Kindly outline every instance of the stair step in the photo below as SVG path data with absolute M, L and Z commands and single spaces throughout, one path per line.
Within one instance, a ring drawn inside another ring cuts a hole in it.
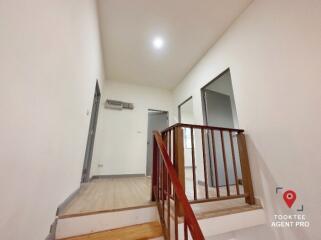
M 152 222 L 136 225 L 115 229 L 93 233 L 88 234 L 74 237 L 64 238 L 64 240 L 120 240 L 144 240 L 158 238 L 162 236 L 163 236 L 162 229 L 160 223 L 155 221 L 156 222 Z

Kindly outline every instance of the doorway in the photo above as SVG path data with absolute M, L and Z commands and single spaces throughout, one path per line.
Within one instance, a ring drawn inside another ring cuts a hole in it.
M 192 144 L 191 140 L 192 138 L 191 133 L 191 129 L 189 128 L 183 128 L 184 150 L 184 155 L 185 173 L 185 177 L 187 178 L 191 178 L 192 170 Z M 193 100 L 192 96 L 190 96 L 178 106 L 178 117 L 179 123 L 188 124 L 195 124 L 194 117 Z
M 146 172 L 146 176 L 151 176 L 152 172 L 153 151 L 153 131 L 161 131 L 168 127 L 169 126 L 168 113 L 167 111 L 152 110 L 148 110 L 148 119 L 147 140 L 147 151 Z
M 234 128 L 238 128 L 238 122 L 235 103 L 234 96 L 231 79 L 230 71 L 231 70 L 227 69 L 208 84 L 202 88 L 202 98 L 203 108 L 204 124 L 207 125 L 219 127 Z
M 238 128 L 238 122 L 231 79 L 230 70 L 227 69 L 213 80 L 201 89 L 203 110 L 204 125 L 226 128 Z M 217 155 L 218 181 L 221 187 L 226 185 L 225 178 L 223 160 L 223 155 L 221 141 L 221 136 L 218 131 L 214 131 L 214 135 L 215 147 Z M 231 149 L 225 146 L 230 146 L 228 132 L 224 132 L 223 134 L 226 158 L 227 160 L 227 165 L 228 179 L 230 184 L 235 184 L 235 180 L 233 176 L 232 154 Z M 210 150 L 211 142 L 212 141 L 209 133 L 207 131 L 206 136 L 206 153 L 210 170 L 208 174 L 208 181 L 213 187 L 215 184 L 213 167 L 213 154 Z M 240 172 L 240 166 L 237 166 L 237 171 Z M 237 158 L 237 162 L 239 162 Z
M 178 119 L 179 123 L 192 124 L 194 124 L 194 118 L 193 101 L 192 96 L 191 96 L 183 102 L 178 106 Z
M 88 182 L 90 177 L 91 164 L 92 160 L 93 151 L 94 145 L 95 135 L 97 123 L 99 108 L 100 101 L 101 95 L 99 86 L 98 81 L 96 83 L 95 92 L 94 96 L 90 122 L 89 129 L 89 133 L 88 133 L 86 149 L 84 163 L 82 172 L 81 183 Z

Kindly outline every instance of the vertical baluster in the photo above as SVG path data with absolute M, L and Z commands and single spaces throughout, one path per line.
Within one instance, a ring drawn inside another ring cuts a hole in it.
M 194 130 L 191 126 L 191 140 L 192 154 L 191 152 L 192 156 L 192 163 L 193 179 L 193 186 L 194 200 L 197 200 L 197 193 L 196 180 L 196 176 L 195 161 L 195 157 L 194 140 Z
M 211 133 L 212 146 L 213 156 L 213 163 L 214 167 L 215 181 L 217 197 L 219 198 L 220 196 L 219 182 L 218 177 L 217 160 L 216 156 L 215 139 L 214 131 L 212 128 Z
M 167 174 L 167 217 L 168 239 L 170 239 L 170 232 L 171 228 L 170 221 L 170 194 L 169 190 L 170 192 L 171 186 L 170 179 L 168 173 Z
M 173 160 L 172 153 L 172 130 L 170 129 L 168 133 L 169 133 L 169 148 L 168 150 L 169 156 L 171 160 L 172 161 L 173 161 L 172 158 Z M 170 189 L 169 189 L 171 197 L 172 195 L 172 187 L 170 184 Z
M 153 138 L 153 169 L 152 182 L 152 186 L 151 197 L 152 201 L 156 201 L 154 200 L 158 199 L 158 181 L 159 167 L 158 169 L 159 164 L 159 160 L 158 149 L 156 141 L 154 137 Z
M 157 184 L 158 182 L 157 186 L 157 189 L 158 201 L 160 201 L 160 184 L 161 168 L 161 162 L 162 160 L 160 155 L 158 151 L 158 160 L 159 158 L 158 165 L 158 173 L 157 177 L 158 179 Z
M 169 132 L 169 147 L 168 151 L 170 159 L 172 159 L 172 150 L 171 152 L 172 148 L 172 133 L 171 135 L 172 130 L 169 130 L 168 134 Z
M 162 175 L 161 164 L 162 160 L 160 155 L 159 153 L 159 157 L 158 170 L 159 168 L 158 177 L 158 183 L 157 188 L 158 200 L 160 203 L 161 199 L 161 187 L 160 189 L 161 185 L 161 173 Z
M 161 217 L 164 222 L 164 171 L 165 171 L 164 167 L 164 163 L 162 160 L 161 167 L 162 171 L 161 176 L 161 205 L 162 215 Z
M 166 137 L 165 141 L 166 145 L 165 145 L 168 152 L 169 147 L 168 142 L 169 144 L 169 133 L 167 130 L 164 134 Z
M 236 160 L 235 158 L 234 145 L 232 137 L 232 133 L 230 130 L 229 133 L 231 146 L 232 158 L 233 162 L 234 176 L 235 178 L 236 190 L 238 196 L 240 194 L 238 181 L 237 172 Z
M 162 201 L 163 209 L 163 217 L 165 222 L 165 203 L 166 197 L 165 199 L 166 195 L 165 190 L 165 186 L 167 186 L 167 181 L 166 183 L 167 177 L 166 179 L 167 171 L 167 170 L 165 166 L 165 164 L 163 161 L 163 170 L 164 168 L 163 175 L 163 203 Z
M 158 160 L 159 158 L 158 165 L 159 165 L 158 168 L 159 169 L 158 176 L 158 183 L 157 187 L 158 201 L 162 200 L 161 199 L 160 195 L 161 193 L 160 184 L 161 186 L 161 180 L 160 182 L 162 170 L 161 167 L 162 158 L 159 151 L 158 152 Z
M 187 222 L 185 216 L 184 219 L 184 239 L 187 240 L 188 240 L 188 235 Z
M 162 190 L 163 197 L 162 195 L 163 203 L 162 201 L 163 215 L 163 219 L 165 216 L 165 203 L 166 195 L 165 190 L 167 186 L 167 169 L 164 162 L 163 163 L 163 171 L 162 186 L 163 192 Z M 167 134 L 166 132 L 163 136 L 163 140 L 166 150 L 168 149 L 167 144 Z M 164 220 L 165 222 L 165 219 Z
M 171 155 L 172 159 L 172 162 L 175 166 L 175 160 L 176 162 L 175 155 L 175 148 L 176 142 L 175 133 L 176 129 L 175 127 L 172 131 L 172 151 L 171 153 L 172 157 Z
M 228 175 L 227 165 L 226 161 L 226 157 L 224 141 L 224 135 L 222 130 L 220 130 L 221 139 L 222 149 L 223 159 L 224 167 L 225 177 L 227 193 L 227 196 L 230 196 L 230 191 Z
M 175 233 L 175 240 L 178 240 L 178 215 L 179 207 L 177 203 L 177 198 L 175 193 L 175 189 L 173 187 L 174 201 L 174 217 Z
M 205 151 L 204 134 L 204 130 L 202 127 L 201 131 L 202 143 L 203 161 L 204 173 L 205 189 L 205 196 L 208 200 L 208 187 L 207 176 L 207 172 L 206 155 Z

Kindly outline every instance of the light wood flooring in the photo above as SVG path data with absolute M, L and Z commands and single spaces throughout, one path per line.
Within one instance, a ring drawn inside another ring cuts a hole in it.
M 64 207 L 59 214 L 60 217 L 78 214 L 83 214 L 102 211 L 113 211 L 123 209 L 128 209 L 155 205 L 156 204 L 150 201 L 151 193 L 151 181 L 150 177 L 120 177 L 114 178 L 100 178 L 91 180 L 90 182 L 82 185 L 80 190 L 72 200 Z
M 155 203 L 150 201 L 151 193 L 151 177 L 112 177 L 110 178 L 99 178 L 91 180 L 90 182 L 82 185 L 78 193 L 68 202 L 64 208 L 59 211 L 59 216 L 60 218 L 104 212 L 130 209 L 151 206 L 155 206 Z M 243 197 L 242 199 L 236 199 L 212 202 L 208 205 L 204 204 L 194 204 L 196 213 L 201 213 L 214 211 L 228 208 L 243 207 L 245 206 Z M 186 176 L 186 193 L 189 200 L 193 200 L 193 187 L 192 180 Z M 204 190 L 204 186 L 197 185 L 198 199 L 205 198 Z M 209 188 L 209 197 L 216 197 L 216 188 Z M 221 197 L 226 195 L 226 187 L 220 187 Z M 236 194 L 235 186 L 231 186 L 231 195 Z
M 160 237 L 163 235 L 161 226 L 159 222 L 152 222 L 148 223 L 137 225 L 122 228 L 105 231 L 90 234 L 81 236 L 67 238 L 64 240 L 120 240 L 142 240 L 156 238 Z
M 199 219 L 208 218 L 212 217 L 216 217 L 225 215 L 238 213 L 248 211 L 259 209 L 263 208 L 257 199 L 257 204 L 253 205 L 246 204 L 244 198 L 237 198 L 239 199 L 234 199 L 224 200 L 216 202 L 208 202 L 192 204 L 192 208 L 198 220 Z

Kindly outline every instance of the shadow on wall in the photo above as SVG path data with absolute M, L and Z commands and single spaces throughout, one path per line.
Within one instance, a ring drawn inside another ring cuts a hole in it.
M 251 171 L 254 184 L 255 190 L 260 192 L 255 194 L 262 197 L 263 204 L 267 217 L 267 225 L 269 229 L 273 232 L 275 239 L 280 240 L 289 240 L 287 239 L 296 240 L 306 240 L 310 239 L 307 233 L 306 228 L 280 228 L 272 228 L 271 224 L 274 219 L 274 214 L 283 214 L 290 215 L 299 214 L 295 209 L 290 209 L 284 204 L 283 200 L 282 195 L 277 196 L 275 193 L 277 186 L 282 186 L 282 183 L 277 183 L 265 161 L 259 152 L 250 136 L 246 134 L 246 140 L 250 158 L 251 166 Z

